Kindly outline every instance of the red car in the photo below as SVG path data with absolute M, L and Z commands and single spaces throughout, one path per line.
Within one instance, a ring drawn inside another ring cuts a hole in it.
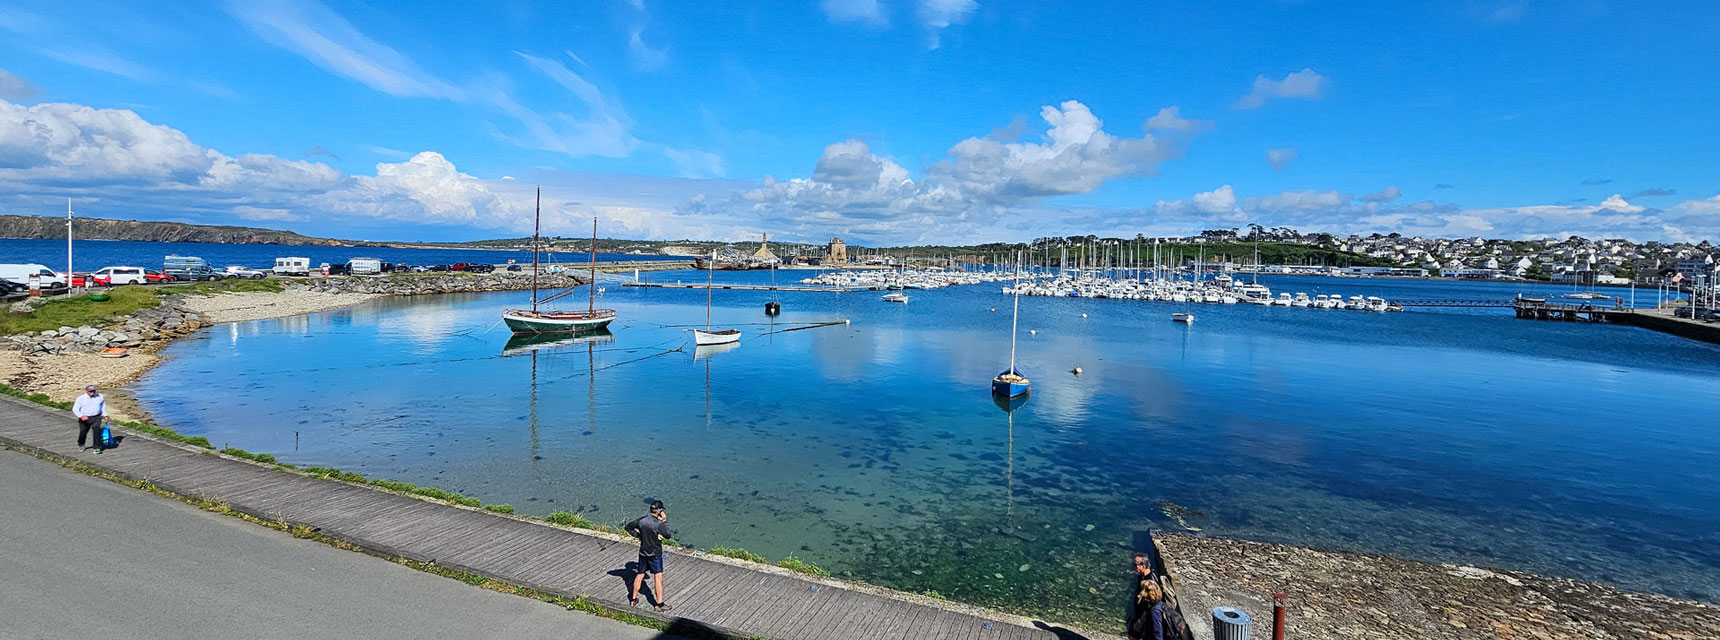
M 157 270 L 145 270 L 145 276 L 147 283 L 169 282 L 173 281 L 173 277 Z
M 111 278 L 107 276 L 96 276 L 92 277 L 90 274 L 74 273 L 71 280 L 71 286 L 80 288 L 85 287 L 100 286 L 105 287 L 110 286 Z

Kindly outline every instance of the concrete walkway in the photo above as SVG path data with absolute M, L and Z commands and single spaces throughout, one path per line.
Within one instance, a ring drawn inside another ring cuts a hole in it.
M 3 638 L 197 638 L 302 640 L 306 638 L 556 638 L 645 640 L 665 637 L 654 631 L 524 598 L 479 589 L 362 554 L 344 551 L 69 470 L 18 451 L 0 449 L 0 574 L 0 610 L 6 611 Z
M 286 472 L 128 433 L 121 446 L 102 455 L 79 451 L 75 444 L 76 424 L 69 414 L 0 395 L 0 442 L 53 456 L 76 459 L 130 479 L 147 481 L 174 493 L 223 501 L 233 509 L 261 518 L 305 526 L 378 554 L 424 561 L 567 597 L 583 596 L 613 609 L 628 609 L 625 586 L 638 548 L 631 542 L 398 495 L 365 487 Z M 639 614 L 667 620 L 686 632 L 714 632 L 737 636 L 787 639 L 850 638 L 873 640 L 953 638 L 963 640 L 1082 638 L 1064 628 L 990 611 L 828 580 L 814 579 L 745 563 L 700 557 L 677 551 L 668 560 L 667 585 L 675 618 L 640 609 Z M 303 612 L 293 606 L 263 606 L 255 612 L 277 612 Z

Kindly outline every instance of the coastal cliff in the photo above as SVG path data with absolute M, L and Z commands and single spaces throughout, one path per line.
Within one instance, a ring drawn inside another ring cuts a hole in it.
M 233 226 L 195 225 L 171 222 L 147 222 L 90 218 L 79 218 L 74 220 L 74 236 L 81 239 L 159 242 L 194 242 L 205 243 L 343 246 L 351 244 L 337 240 L 305 236 L 293 232 Z M 66 235 L 65 218 L 55 217 L 0 215 L 0 238 L 33 239 L 63 239 Z

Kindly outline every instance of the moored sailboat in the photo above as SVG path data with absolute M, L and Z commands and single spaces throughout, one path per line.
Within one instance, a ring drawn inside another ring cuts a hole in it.
M 710 323 L 712 291 L 714 285 L 712 272 L 717 254 L 713 248 L 711 263 L 707 267 L 708 276 L 707 289 L 707 312 L 706 325 L 703 330 L 693 329 L 696 347 L 704 347 L 714 345 L 720 345 L 738 342 L 741 336 L 740 330 L 734 329 L 713 330 Z
M 1014 398 L 1027 395 L 1031 390 L 1030 380 L 1019 372 L 1015 366 L 1015 361 L 1019 314 L 1019 283 L 1016 284 L 1014 297 L 1014 309 L 1012 317 L 1011 351 L 1009 368 L 995 376 L 991 384 L 992 394 L 997 397 L 1008 398 Z
M 530 309 L 505 309 L 501 318 L 515 335 L 555 333 L 577 333 L 605 329 L 617 316 L 613 309 L 595 309 L 595 253 L 597 222 L 594 217 L 592 243 L 590 258 L 590 300 L 587 311 L 551 311 L 539 309 L 540 303 L 552 301 L 565 295 L 567 291 L 540 300 L 538 296 L 538 261 L 541 215 L 541 186 L 536 197 L 538 202 L 534 218 L 532 278 L 532 303 Z

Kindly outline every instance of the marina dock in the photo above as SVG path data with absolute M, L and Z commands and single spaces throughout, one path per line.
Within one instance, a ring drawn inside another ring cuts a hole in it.
M 232 509 L 262 519 L 305 527 L 374 555 L 424 562 L 564 597 L 583 597 L 604 607 L 669 622 L 672 631 L 783 639 L 864 638 L 870 640 L 945 638 L 964 640 L 1030 640 L 1085 637 L 1065 628 L 989 610 L 681 550 L 669 550 L 667 581 L 673 615 L 628 606 L 626 599 L 629 564 L 636 559 L 637 543 L 625 537 L 552 526 L 541 522 L 402 495 L 363 485 L 314 477 L 220 455 L 208 450 L 165 442 L 116 426 L 123 443 L 102 455 L 79 451 L 73 441 L 78 426 L 69 413 L 0 395 L 0 445 L 53 459 L 74 460 L 131 481 L 145 481 L 174 494 L 223 502 Z
M 723 284 L 708 286 L 712 289 L 760 291 L 838 292 L 848 292 L 858 290 L 850 288 L 801 285 L 783 285 L 777 286 L 761 285 Z M 623 283 L 624 287 L 686 289 L 706 289 L 708 285 L 689 283 Z

